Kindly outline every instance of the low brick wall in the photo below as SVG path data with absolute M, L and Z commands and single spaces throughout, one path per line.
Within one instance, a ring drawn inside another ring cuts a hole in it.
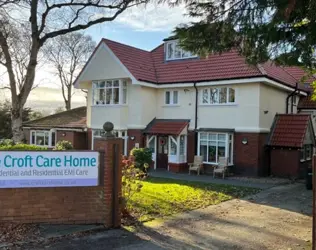
M 0 189 L 0 222 L 6 222 L 29 223 L 76 224 L 103 224 L 108 227 L 116 227 L 120 225 L 120 212 L 113 218 L 112 208 L 114 204 L 119 211 L 119 206 L 118 202 L 121 191 L 121 159 L 122 139 L 115 138 L 107 140 L 103 139 L 96 140 L 95 145 L 95 149 L 101 151 L 100 164 L 104 166 L 100 172 L 102 173 L 100 186 L 94 187 L 67 187 L 45 188 L 26 188 Z M 119 166 L 117 180 L 113 182 L 113 168 L 114 164 L 113 160 L 117 161 Z M 117 183 L 115 198 L 113 200 L 113 183 Z M 117 144 L 118 151 L 114 158 L 113 145 Z

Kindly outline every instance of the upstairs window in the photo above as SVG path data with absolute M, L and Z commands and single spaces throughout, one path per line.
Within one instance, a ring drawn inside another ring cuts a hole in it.
M 202 90 L 202 101 L 201 99 L 202 104 L 231 104 L 235 103 L 235 89 L 231 88 L 223 87 L 219 87 L 221 88 L 207 88 Z
M 166 91 L 165 94 L 165 104 L 168 105 L 174 105 L 178 104 L 178 91 Z
M 166 60 L 173 60 L 191 58 L 196 57 L 196 55 L 193 55 L 191 52 L 183 50 L 180 46 L 179 46 L 177 41 L 170 41 L 165 43 L 166 53 Z
M 93 105 L 113 105 L 126 104 L 127 102 L 127 81 L 125 80 L 105 80 L 101 81 L 93 81 Z

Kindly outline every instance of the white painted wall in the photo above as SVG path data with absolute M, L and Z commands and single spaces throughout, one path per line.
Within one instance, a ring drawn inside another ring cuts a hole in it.
M 120 64 L 116 58 L 112 55 L 105 45 L 101 45 L 90 62 L 87 67 L 81 75 L 79 79 L 81 83 L 82 82 L 94 80 L 112 79 L 121 78 L 127 78 L 130 76 L 129 75 Z
M 141 87 L 141 94 L 140 98 L 138 97 L 141 101 L 141 122 L 142 126 L 147 126 L 149 122 L 153 120 L 157 115 L 157 94 L 158 90 L 153 88 L 145 87 Z
M 228 105 L 199 105 L 198 118 L 198 128 L 221 128 L 236 129 L 236 131 L 257 131 L 259 128 L 259 116 L 258 112 L 259 108 L 259 84 L 255 83 L 251 83 L 247 84 L 243 84 L 227 86 L 228 87 L 233 87 L 235 90 L 235 97 L 236 103 Z
M 276 113 L 285 114 L 286 112 L 286 99 L 290 92 L 289 92 L 275 88 L 271 86 L 268 86 L 262 83 L 260 85 L 260 108 L 259 112 L 260 118 L 260 127 L 264 129 L 270 130 L 273 121 Z M 264 114 L 266 113 L 263 111 L 268 111 L 268 113 Z M 296 107 L 294 111 L 296 112 Z M 290 106 L 289 109 L 290 111 Z
M 165 93 L 166 89 L 157 89 L 157 118 L 162 119 L 191 119 L 190 125 L 190 129 L 194 129 L 195 114 L 194 116 L 195 110 L 195 88 L 174 88 L 172 89 L 168 89 L 168 91 L 177 90 L 178 92 L 178 105 L 165 105 Z

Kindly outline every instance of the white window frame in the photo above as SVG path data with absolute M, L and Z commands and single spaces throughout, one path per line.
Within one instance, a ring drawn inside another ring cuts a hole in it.
M 301 162 L 306 161 L 308 161 L 312 159 L 313 151 L 313 146 L 310 144 L 305 144 L 300 150 L 302 154 L 300 158 L 301 158 L 300 160 Z M 307 152 L 307 148 L 310 147 L 310 151 L 308 156 Z
M 236 105 L 237 103 L 236 99 L 237 93 L 236 95 L 237 91 L 236 88 L 228 86 L 222 86 L 220 87 L 209 87 L 200 89 L 200 105 L 204 105 L 206 106 L 211 105 L 215 106 L 226 105 Z M 226 102 L 224 103 L 220 103 L 220 94 L 219 96 L 220 91 L 222 88 L 226 88 L 227 89 L 226 96 Z M 217 89 L 217 102 L 213 103 L 210 102 L 211 90 L 213 89 Z M 234 102 L 230 102 L 229 99 L 229 95 L 230 89 L 233 89 L 234 91 Z M 205 103 L 204 100 L 203 94 L 206 89 L 207 93 L 207 98 Z
M 50 148 L 54 147 L 57 143 L 57 133 L 56 129 L 51 129 L 49 130 L 30 130 L 30 136 L 29 143 L 30 145 L 34 145 L 42 147 L 46 147 Z M 36 134 L 40 132 L 41 133 L 48 133 L 48 144 L 42 145 L 37 145 L 36 142 L 37 141 L 36 136 L 37 138 Z M 53 133 L 55 138 L 55 145 L 52 144 L 52 143 Z M 35 141 L 33 143 L 32 138 L 32 136 L 34 132 L 34 137 Z
M 127 134 L 127 130 L 113 130 L 113 135 L 114 133 L 116 137 L 121 138 L 124 140 L 124 150 L 123 155 L 126 156 L 128 155 L 128 151 L 127 153 L 128 147 L 128 138 L 129 138 Z M 103 133 L 105 133 L 103 129 L 92 129 L 92 137 L 91 150 L 94 150 L 94 142 L 95 138 L 101 138 Z M 95 135 L 95 132 L 98 132 L 99 134 L 100 135 Z M 123 134 L 124 132 L 124 136 Z
M 123 105 L 127 105 L 128 94 L 127 93 L 127 80 L 125 79 L 108 79 L 106 80 L 96 80 L 92 81 L 92 106 L 112 106 Z M 98 89 L 104 89 L 104 92 L 105 100 L 101 101 L 99 100 L 95 100 L 95 94 Z M 114 100 L 113 89 L 118 89 L 119 91 L 119 102 L 114 104 Z M 106 93 L 107 89 L 111 89 L 111 96 L 110 103 L 106 104 Z M 120 82 L 118 87 L 114 87 L 114 82 L 116 81 Z M 112 86 L 108 87 L 106 86 L 107 82 L 111 82 Z M 104 83 L 104 87 L 101 87 L 97 86 L 101 83 Z M 124 101 L 123 95 L 124 97 L 124 91 L 126 96 Z
M 175 106 L 179 105 L 179 91 L 177 90 L 166 90 L 164 93 L 164 105 L 171 106 Z M 166 98 L 168 92 L 170 94 L 170 98 L 169 99 L 170 103 L 169 104 L 166 102 Z M 174 103 L 174 95 L 175 91 L 177 94 L 177 101 L 178 102 Z
M 165 59 L 166 61 L 179 60 L 192 58 L 196 58 L 197 56 L 198 55 L 193 55 L 191 52 L 183 50 L 183 49 L 178 46 L 178 48 L 180 51 L 180 57 L 176 57 L 175 54 L 176 47 L 178 44 L 178 40 L 172 40 L 174 41 L 169 41 L 165 42 Z M 170 44 L 173 48 L 173 52 L 171 57 L 169 58 L 168 59 L 169 51 L 169 46 Z M 187 55 L 185 54 L 186 52 L 187 54 Z
M 187 148 L 187 135 L 185 134 L 181 134 L 177 136 L 175 136 L 169 135 L 168 138 L 169 141 L 168 142 L 168 162 L 173 163 L 184 163 L 186 162 Z M 183 154 L 180 154 L 180 137 L 183 136 L 184 138 L 184 149 Z M 176 146 L 176 154 L 171 154 L 171 142 L 175 144 Z
M 219 132 L 206 131 L 204 132 L 199 132 L 198 135 L 198 146 L 197 151 L 198 149 L 198 155 L 201 155 L 200 149 L 201 143 L 201 134 L 203 133 L 207 134 L 207 148 L 209 148 L 209 134 L 216 134 L 217 139 L 216 140 L 216 162 L 213 162 L 203 161 L 203 163 L 208 164 L 218 165 L 218 145 L 220 140 L 218 140 L 218 134 L 225 134 L 225 157 L 226 157 L 231 160 L 227 163 L 230 165 L 233 165 L 233 160 L 234 151 L 233 153 L 234 143 L 234 137 L 233 133 Z M 231 156 L 229 156 L 229 144 L 231 144 Z M 230 138 L 230 134 L 231 136 L 231 141 Z

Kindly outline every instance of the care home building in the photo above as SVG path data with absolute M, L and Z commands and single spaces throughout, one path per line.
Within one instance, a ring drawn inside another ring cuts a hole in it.
M 304 71 L 298 69 L 278 67 L 271 63 L 252 66 L 247 65 L 244 58 L 234 51 L 201 58 L 181 49 L 177 44 L 177 40 L 166 39 L 162 44 L 150 52 L 109 40 L 103 39 L 99 44 L 75 82 L 75 87 L 88 90 L 87 121 L 89 148 L 93 149 L 93 139 L 102 135 L 102 127 L 105 121 L 113 122 L 116 136 L 124 138 L 124 151 L 126 155 L 131 148 L 148 146 L 153 152 L 154 169 L 163 168 L 176 172 L 186 171 L 188 162 L 193 162 L 193 155 L 202 155 L 205 166 L 216 165 L 220 156 L 226 156 L 234 172 L 252 175 L 267 175 L 269 160 L 266 145 L 276 113 L 296 113 L 299 99 L 308 95 L 308 90 L 298 82 Z

